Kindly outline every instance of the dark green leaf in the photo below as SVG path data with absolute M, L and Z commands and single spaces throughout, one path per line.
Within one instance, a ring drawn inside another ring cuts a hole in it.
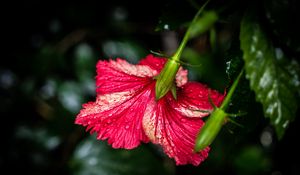
M 75 174 L 80 175 L 88 174 L 91 175 L 105 174 L 114 175 L 154 175 L 168 175 L 173 167 L 171 166 L 167 168 L 164 166 L 164 162 L 153 155 L 155 155 L 150 150 L 145 147 L 141 146 L 137 148 L 132 150 L 118 149 L 114 149 L 109 146 L 106 142 L 97 140 L 95 137 L 90 137 L 84 140 L 77 148 L 75 151 L 72 163 L 72 166 Z
M 252 15 L 248 14 L 244 18 L 241 25 L 241 34 L 240 32 L 241 47 L 243 51 L 243 56 L 245 63 L 246 75 L 250 82 L 250 88 L 256 92 L 256 100 L 260 102 L 263 106 L 265 116 L 271 119 L 271 122 L 275 127 L 278 137 L 281 138 L 290 122 L 294 119 L 297 109 L 297 91 L 299 88 L 299 66 L 296 61 L 287 60 L 280 48 L 274 48 L 271 42 L 267 38 L 260 26 Z

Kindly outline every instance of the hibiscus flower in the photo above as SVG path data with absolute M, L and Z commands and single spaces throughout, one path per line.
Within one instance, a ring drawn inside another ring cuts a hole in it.
M 180 67 L 175 77 L 176 93 L 176 99 L 172 93 L 171 90 L 157 101 L 155 92 L 156 78 L 159 74 L 168 60 L 165 58 L 159 58 L 152 55 L 149 55 L 136 65 L 131 64 L 124 60 L 120 59 L 105 61 L 100 60 L 97 64 L 96 89 L 97 94 L 96 101 L 84 104 L 83 108 L 77 116 L 75 123 L 86 127 L 91 133 L 97 133 L 97 139 L 106 140 L 115 148 L 133 149 L 143 143 L 151 142 L 160 145 L 164 151 L 170 158 L 174 158 L 177 165 L 192 164 L 196 166 L 206 159 L 210 148 L 208 147 L 199 152 L 195 153 L 194 150 L 196 136 L 201 128 L 204 124 L 202 117 L 209 115 L 213 108 L 209 101 L 209 96 L 215 105 L 220 105 L 224 96 L 217 91 L 209 89 L 206 85 L 195 82 L 188 82 L 187 71 Z

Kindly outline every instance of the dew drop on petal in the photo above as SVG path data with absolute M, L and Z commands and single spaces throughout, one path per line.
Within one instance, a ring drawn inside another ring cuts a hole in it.
M 157 139 L 161 139 L 163 137 L 159 134 L 157 135 L 156 136 Z
M 112 122 L 109 118 L 106 122 L 108 124 L 110 124 Z
M 127 125 L 126 124 L 125 129 L 129 129 L 129 127 L 131 126 Z

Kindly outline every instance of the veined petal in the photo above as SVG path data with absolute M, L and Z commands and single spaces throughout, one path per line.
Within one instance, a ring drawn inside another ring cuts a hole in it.
M 195 165 L 199 165 L 208 155 L 209 149 L 208 147 L 199 153 L 194 153 L 193 151 L 195 143 L 196 136 L 198 132 L 204 123 L 200 118 L 196 118 L 186 117 L 172 107 L 177 103 L 170 92 L 165 97 L 161 99 L 157 102 L 153 101 L 149 104 L 145 112 L 143 119 L 143 127 L 147 136 L 148 136 L 153 143 L 158 144 L 162 146 L 164 151 L 170 158 L 174 158 L 177 165 L 191 164 Z
M 146 65 L 150 67 L 150 68 L 159 72 L 160 72 L 167 61 L 167 59 L 166 58 L 162 58 L 154 57 L 154 56 L 150 54 L 144 59 L 139 62 L 139 65 Z M 188 71 L 180 67 L 177 73 L 175 78 L 176 80 L 176 86 L 180 87 L 187 83 L 188 79 Z
M 194 82 L 187 82 L 182 88 L 178 88 L 177 93 L 177 97 L 178 97 L 176 105 L 172 107 L 174 108 L 183 115 L 189 117 L 203 117 L 209 115 L 209 114 L 213 109 L 213 107 L 209 100 L 209 96 L 211 98 L 214 105 L 219 106 L 223 100 L 224 99 L 224 95 L 218 92 L 207 87 L 207 86 L 200 83 Z
M 156 84 L 152 77 L 158 74 L 158 72 L 146 65 L 133 65 L 121 59 L 117 59 L 116 61 L 112 60 L 106 61 L 99 61 L 97 65 L 97 74 L 96 78 L 97 92 L 97 97 L 96 102 L 91 102 L 83 105 L 83 108 L 77 116 L 75 123 L 85 126 L 91 133 L 96 132 L 97 134 L 97 138 L 103 140 L 108 139 L 108 143 L 112 145 L 113 148 L 123 148 L 130 149 L 134 148 L 140 144 L 140 142 L 148 142 L 148 138 L 144 133 L 142 126 L 142 117 L 144 116 L 144 112 L 150 99 L 152 99 L 151 94 Z
M 153 69 L 146 65 L 133 65 L 124 60 L 116 59 L 116 61 L 112 60 L 106 61 L 99 61 L 97 64 L 97 74 L 96 79 L 97 93 L 103 94 L 117 92 L 141 89 L 144 85 L 152 81 L 152 77 L 156 76 L 159 72 Z
M 144 133 L 142 125 L 142 119 L 144 115 L 144 112 L 150 99 L 155 97 L 151 97 L 151 92 L 154 87 L 154 82 L 141 90 L 134 92 L 136 93 L 128 92 L 122 92 L 102 95 L 98 95 L 96 102 L 92 102 L 85 104 L 80 112 L 77 117 L 75 123 L 80 125 L 87 126 L 87 131 L 88 129 L 92 133 L 97 132 L 97 139 L 103 140 L 108 139 L 108 143 L 112 145 L 113 148 L 122 148 L 131 149 L 136 147 L 142 142 L 148 142 L 149 140 L 147 136 Z
M 151 100 L 151 102 L 146 109 L 143 121 L 143 126 L 146 134 L 152 142 L 161 145 L 168 156 L 175 159 L 177 165 L 191 164 L 198 165 L 208 157 L 209 147 L 198 153 L 194 153 L 195 140 L 200 128 L 205 124 L 200 117 L 207 116 L 213 108 L 209 101 L 209 95 L 215 105 L 220 105 L 224 97 L 225 96 L 214 90 L 209 89 L 206 85 L 194 82 L 184 84 L 182 87 L 177 87 L 177 100 L 169 93 L 157 102 Z
M 148 66 L 153 70 L 157 70 L 155 71 L 160 72 L 163 68 L 163 67 L 167 61 L 167 59 L 165 58 L 160 57 L 156 57 L 151 54 L 150 54 L 145 57 L 147 58 L 142 59 L 139 63 L 138 65 L 144 65 Z
M 184 69 L 181 67 L 180 67 L 177 73 L 175 79 L 176 77 L 176 85 L 177 87 L 181 87 L 187 83 L 188 81 L 188 71 Z
M 155 99 L 155 80 L 153 78 L 159 74 L 166 62 L 165 58 L 157 58 L 152 55 L 148 55 L 145 59 L 141 60 L 138 65 L 133 65 L 121 59 L 106 61 L 99 61 L 97 65 L 97 74 L 96 78 L 97 92 L 97 98 L 95 102 L 90 102 L 83 105 L 83 108 L 77 116 L 75 123 L 85 126 L 91 133 L 96 132 L 97 138 L 103 140 L 107 139 L 109 144 L 114 148 L 122 148 L 131 149 L 137 147 L 142 142 L 148 142 L 150 139 L 153 143 L 161 145 L 168 156 L 175 159 L 177 165 L 181 165 L 190 163 L 194 165 L 200 164 L 208 155 L 209 147 L 198 153 L 193 152 L 196 136 L 203 125 L 204 124 L 200 117 L 206 116 L 213 108 L 208 99 L 209 93 L 215 105 L 219 105 L 223 99 L 223 95 L 219 94 L 217 91 L 209 90 L 206 86 L 199 83 L 187 83 L 187 71 L 182 68 L 180 68 L 176 75 L 177 95 L 176 101 L 170 91 L 164 97 L 157 101 Z

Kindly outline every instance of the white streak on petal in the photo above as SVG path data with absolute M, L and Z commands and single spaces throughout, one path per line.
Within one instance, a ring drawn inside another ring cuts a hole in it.
M 118 70 L 130 75 L 132 75 L 140 77 L 152 77 L 158 74 L 158 72 L 157 71 L 152 69 L 148 66 L 142 65 L 133 65 L 124 60 L 118 59 L 116 60 L 118 61 L 111 61 L 111 66 Z
M 155 134 L 156 122 L 155 124 L 157 117 L 155 111 L 154 113 L 154 108 L 156 104 L 157 103 L 153 100 L 148 104 L 144 114 L 143 120 L 142 122 L 145 133 L 149 138 L 152 142 L 153 141 L 155 140 Z
M 118 92 L 109 94 L 99 95 L 96 101 L 97 104 L 101 107 L 101 111 L 105 111 L 111 109 L 120 104 L 126 101 L 134 95 L 134 93 L 130 91 L 126 91 L 124 92 Z
M 97 96 L 96 103 L 93 108 L 86 108 L 85 111 L 84 115 L 82 117 L 86 116 L 87 115 L 94 114 L 112 109 L 126 101 L 130 98 L 131 98 L 134 93 L 129 91 L 125 91 L 127 92 L 120 92 L 108 94 L 100 95 Z
M 195 107 L 193 107 L 191 106 L 187 108 L 188 107 L 178 106 L 180 107 L 176 107 L 175 110 L 176 110 L 182 114 L 183 115 L 187 117 L 201 117 L 199 118 L 207 116 L 209 113 L 209 111 L 205 110 L 198 109 Z
M 188 74 L 188 71 L 184 69 L 181 67 L 180 67 L 176 75 L 176 84 L 179 88 L 180 87 L 184 85 L 188 82 L 188 76 L 187 78 Z

